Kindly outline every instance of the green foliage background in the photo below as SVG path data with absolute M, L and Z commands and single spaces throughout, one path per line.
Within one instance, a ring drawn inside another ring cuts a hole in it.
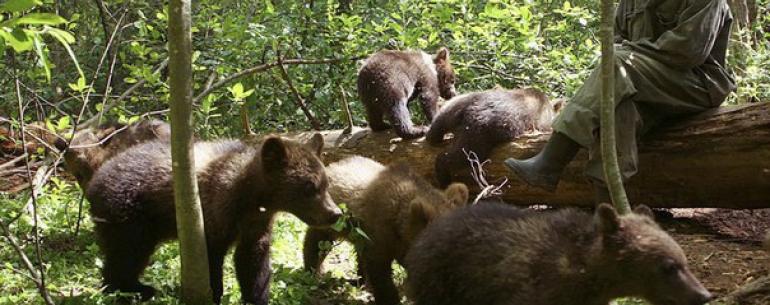
M 341 128 L 344 121 L 339 102 L 346 93 L 357 125 L 366 123 L 355 90 L 356 60 L 382 48 L 432 50 L 447 46 L 459 77 L 459 92 L 488 89 L 500 84 L 505 87 L 533 86 L 545 90 L 553 97 L 570 97 L 598 61 L 598 0 L 514 0 L 504 1 L 432 0 L 357 0 L 351 1 L 311 0 L 193 1 L 196 93 L 202 91 L 209 79 L 217 80 L 247 68 L 276 61 L 279 52 L 286 58 L 351 58 L 338 64 L 287 66 L 290 76 L 324 129 Z M 62 0 L 6 0 L 0 7 L 0 115 L 1 123 L 16 128 L 19 117 L 15 81 L 19 79 L 26 123 L 44 121 L 49 129 L 65 133 L 76 123 L 95 117 L 128 121 L 155 110 L 161 118 L 169 100 L 165 71 L 155 72 L 167 56 L 166 39 L 166 8 L 163 1 L 136 0 L 92 1 Z M 49 286 L 57 300 L 67 304 L 109 304 L 115 300 L 99 293 L 99 256 L 87 216 L 81 231 L 75 235 L 80 190 L 64 177 L 55 177 L 44 188 L 39 202 L 43 251 Z M 276 69 L 247 76 L 216 91 L 196 105 L 197 133 L 204 138 L 240 135 L 239 110 L 244 102 L 251 115 L 252 129 L 261 133 L 311 128 Z M 349 247 L 339 250 L 329 276 L 319 281 L 300 271 L 299 251 L 304 225 L 289 216 L 278 221 L 274 245 L 272 304 L 305 304 L 320 297 L 341 304 L 361 304 L 366 294 L 343 278 L 353 278 Z M 739 91 L 728 99 L 731 104 L 770 100 L 770 0 L 758 0 L 759 16 L 753 27 L 736 33 L 729 61 L 739 80 Z M 4 241 L 0 243 L 0 304 L 36 304 L 41 301 L 10 246 Z M 160 248 L 144 278 L 162 291 L 154 304 L 176 304 L 178 285 L 178 253 L 175 245 Z M 30 192 L 0 196 L 0 217 L 4 220 L 18 219 L 10 226 L 31 258 L 36 256 L 32 244 L 32 220 L 26 204 Z M 239 294 L 229 266 L 224 303 L 237 303 Z M 48 157 L 42 151 L 33 156 L 37 161 Z M 136 89 L 122 98 L 125 92 L 136 85 Z
M 499 84 L 505 87 L 534 86 L 549 92 L 553 97 L 568 97 L 576 90 L 595 64 L 598 54 L 597 1 L 580 0 L 478 1 L 459 0 L 429 1 L 404 0 L 396 1 L 368 0 L 344 1 L 323 0 L 289 1 L 194 1 L 195 76 L 196 89 L 199 93 L 213 72 L 216 79 L 262 63 L 275 62 L 278 50 L 286 58 L 361 58 L 383 48 L 435 50 L 442 46 L 448 47 L 459 76 L 460 92 L 489 89 Z M 73 50 L 83 69 L 87 85 L 93 84 L 85 117 L 91 117 L 102 110 L 102 104 L 112 105 L 126 89 L 141 80 L 147 82 L 108 111 L 105 116 L 125 120 L 143 113 L 167 108 L 168 93 L 164 72 L 152 73 L 166 57 L 166 7 L 157 1 L 108 1 L 102 19 L 94 1 L 48 1 L 34 11 L 56 12 L 70 22 L 61 27 L 74 34 Z M 45 66 L 37 51 L 15 55 L 7 49 L 5 59 L 0 64 L 0 89 L 0 112 L 15 118 L 12 71 L 17 71 L 30 89 L 25 94 L 25 100 L 39 102 L 42 106 L 35 119 L 56 119 L 63 115 L 78 115 L 86 91 L 73 90 L 79 72 L 65 49 L 50 37 L 40 37 L 53 72 L 50 84 L 46 81 Z M 348 94 L 356 125 L 364 124 L 362 108 L 356 102 L 355 77 L 358 62 L 352 60 L 332 65 L 289 66 L 289 73 L 314 114 L 327 129 L 340 127 L 343 123 L 339 102 L 343 90 Z M 246 90 L 255 90 L 244 101 L 248 107 L 254 129 L 260 132 L 309 129 L 308 121 L 299 110 L 277 69 L 239 79 Z M 768 27 L 768 0 L 759 0 L 760 17 L 752 29 L 743 30 L 741 38 L 756 37 L 744 46 L 735 41 L 730 63 L 739 77 L 741 90 L 728 101 L 734 103 L 768 100 L 770 81 L 766 68 L 770 65 L 769 34 L 761 30 Z M 197 113 L 199 134 L 207 137 L 233 135 L 239 125 L 235 97 L 225 88 L 221 88 L 200 103 Z M 101 58 L 117 24 L 120 30 L 116 31 L 111 51 Z

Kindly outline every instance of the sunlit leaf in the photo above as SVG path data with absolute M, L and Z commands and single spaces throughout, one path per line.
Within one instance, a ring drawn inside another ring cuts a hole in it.
M 63 116 L 58 120 L 56 128 L 57 131 L 66 129 L 70 127 L 70 123 L 71 121 L 69 116 Z
M 44 44 L 41 39 L 40 35 L 33 35 L 33 41 L 36 53 L 38 55 L 38 59 L 40 63 L 44 70 L 46 76 L 46 80 L 50 82 L 51 78 L 51 71 L 50 64 L 44 51 Z
M 55 14 L 49 13 L 31 13 L 16 19 L 15 20 L 14 24 L 42 25 L 57 25 L 62 24 L 68 21 L 62 17 Z
M 0 11 L 12 13 L 16 12 L 20 12 L 28 10 L 37 5 L 39 5 L 42 3 L 38 0 L 8 0 L 3 3 L 0 7 Z
M 81 80 L 85 78 L 84 74 L 78 62 L 77 58 L 70 45 L 70 41 L 74 41 L 74 37 L 71 35 L 63 35 L 63 31 L 58 31 L 51 29 L 53 28 L 48 28 L 48 33 L 53 37 L 58 40 L 65 49 L 70 57 L 76 68 Z
M 1 28 L 0 29 L 0 34 L 5 42 L 13 48 L 16 53 L 20 53 L 31 50 L 33 47 L 33 42 L 30 36 L 31 32 L 18 28 L 13 29 L 13 31 L 9 32 Z
M 74 43 L 75 42 L 75 38 L 70 32 L 56 28 L 50 27 L 45 27 L 45 31 L 49 34 L 56 37 L 57 39 L 62 40 L 70 44 Z

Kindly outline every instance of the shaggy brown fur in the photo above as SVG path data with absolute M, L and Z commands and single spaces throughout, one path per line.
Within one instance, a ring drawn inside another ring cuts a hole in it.
M 82 189 L 85 189 L 93 174 L 106 160 L 134 145 L 153 140 L 170 141 L 170 126 L 165 122 L 153 119 L 140 121 L 128 126 L 116 123 L 108 123 L 93 129 L 89 128 L 76 133 L 71 142 L 69 148 L 64 155 L 66 170 L 75 177 Z M 66 148 L 66 143 L 60 140 L 55 143 L 59 150 Z
M 460 95 L 447 102 L 441 109 L 426 135 L 426 140 L 433 145 L 438 145 L 443 141 L 444 135 L 450 132 L 454 134 L 454 139 L 448 149 L 437 156 L 435 162 L 435 169 L 436 177 L 440 185 L 447 185 L 452 181 L 455 175 L 461 172 L 470 172 L 469 163 L 464 152 L 475 152 L 481 162 L 486 160 L 494 148 L 502 143 L 509 142 L 525 133 L 535 131 L 548 131 L 555 112 L 546 95 L 536 89 L 528 88 L 511 90 L 499 89 Z
M 427 126 L 414 126 L 411 117 L 407 104 L 416 97 L 420 98 L 422 109 L 429 123 L 433 120 L 437 110 L 437 104 L 439 96 L 448 99 L 455 95 L 455 76 L 449 58 L 449 51 L 442 47 L 434 57 L 423 52 L 415 51 L 396 51 L 386 50 L 378 52 L 368 58 L 358 73 L 357 83 L 359 96 L 367 111 L 367 117 L 370 127 L 373 131 L 381 131 L 391 127 L 382 121 L 385 116 L 394 127 L 397 134 L 404 139 L 418 138 L 424 135 L 427 130 Z
M 569 209 L 542 213 L 519 209 L 499 204 L 482 204 L 458 210 L 432 223 L 418 238 L 406 258 L 408 292 L 417 305 L 458 305 L 479 304 L 492 305 L 515 304 L 540 305 L 607 305 L 612 299 L 627 296 L 641 297 L 656 305 L 701 305 L 711 299 L 711 295 L 689 271 L 684 253 L 674 240 L 653 221 L 651 211 L 645 207 L 637 208 L 635 213 L 620 217 L 611 206 L 603 204 L 598 207 L 595 216 Z
M 399 295 L 393 282 L 391 265 L 394 260 L 402 264 L 407 251 L 415 238 L 430 222 L 449 211 L 466 204 L 469 194 L 466 186 L 459 183 L 451 185 L 443 192 L 433 187 L 423 178 L 403 165 L 390 166 L 386 167 L 372 160 L 361 157 L 353 157 L 328 166 L 327 171 L 330 181 L 330 193 L 335 201 L 347 203 L 354 218 L 358 220 L 361 227 L 371 240 L 359 240 L 355 241 L 359 262 L 359 272 L 369 284 L 375 297 L 376 304 L 383 305 L 399 304 Z M 318 271 L 327 253 L 320 250 L 318 245 L 320 241 L 330 241 L 347 236 L 330 230 L 310 229 L 306 236 L 304 246 L 305 268 Z
M 234 261 L 243 301 L 250 303 L 267 304 L 270 278 L 269 253 L 272 222 L 276 212 L 281 211 L 292 213 L 311 226 L 327 226 L 333 224 L 341 213 L 327 192 L 327 177 L 319 157 L 323 144 L 322 136 L 316 135 L 307 146 L 272 136 L 253 146 L 236 140 L 195 143 L 195 164 L 206 234 L 212 292 L 217 303 L 222 295 L 222 266 L 224 257 L 231 246 L 236 245 Z M 110 159 L 100 167 L 89 184 L 86 195 L 91 204 L 90 212 L 94 221 L 97 238 L 105 260 L 102 272 L 107 291 L 139 292 L 145 300 L 154 295 L 154 288 L 139 283 L 138 279 L 155 249 L 161 242 L 176 238 L 176 226 L 171 171 L 170 146 L 162 141 L 151 141 L 134 146 Z

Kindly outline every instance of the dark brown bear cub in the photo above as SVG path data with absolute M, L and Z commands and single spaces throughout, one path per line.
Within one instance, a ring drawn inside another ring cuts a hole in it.
M 397 135 L 405 139 L 411 139 L 423 136 L 427 130 L 427 126 L 413 126 L 408 106 L 409 101 L 419 97 L 424 114 L 429 123 L 433 120 L 437 110 L 437 103 L 439 96 L 448 99 L 455 95 L 455 75 L 449 60 L 449 51 L 442 47 L 434 57 L 426 53 L 418 51 L 398 51 L 386 50 L 378 52 L 367 59 L 359 71 L 357 82 L 358 94 L 366 109 L 367 120 L 372 131 L 380 131 L 390 128 L 382 119 L 387 118 L 393 126 Z
M 610 205 L 601 204 L 594 215 L 569 209 L 542 213 L 519 209 L 500 204 L 482 204 L 457 210 L 429 225 L 416 241 L 406 258 L 408 292 L 417 305 L 462 305 L 477 304 L 494 305 L 515 304 L 538 305 L 607 305 L 612 299 L 629 296 L 641 297 L 656 305 L 701 305 L 712 299 L 711 295 L 688 269 L 685 255 L 676 242 L 653 221 L 651 211 L 642 205 L 631 214 L 620 217 Z
M 360 222 L 360 226 L 371 240 L 354 241 L 359 263 L 359 275 L 370 285 L 377 305 L 392 305 L 399 304 L 400 298 L 392 277 L 392 262 L 402 263 L 405 255 L 417 235 L 432 221 L 458 207 L 465 205 L 468 199 L 468 189 L 464 184 L 458 183 L 450 185 L 446 190 L 439 190 L 432 186 L 422 177 L 404 165 L 395 165 L 385 166 L 373 160 L 356 156 L 328 165 L 327 170 L 330 181 L 329 191 L 334 201 L 347 203 L 354 218 Z M 305 265 L 307 269 L 318 271 L 327 252 L 321 253 L 318 243 L 322 241 L 333 241 L 343 235 L 332 230 L 314 229 L 310 228 L 306 236 L 304 247 Z
M 166 141 L 170 140 L 170 126 L 162 121 L 153 119 L 151 120 L 143 120 L 130 125 L 115 123 L 108 123 L 95 128 L 84 129 L 76 133 L 64 155 L 66 170 L 75 177 L 81 188 L 85 190 L 94 172 L 108 159 L 136 144 L 158 139 Z M 56 141 L 57 148 L 61 150 L 67 146 L 64 140 Z
M 272 136 L 253 146 L 234 140 L 195 143 L 195 167 L 203 213 L 209 259 L 211 286 L 215 301 L 219 302 L 222 295 L 222 262 L 231 245 L 236 245 L 234 261 L 243 301 L 250 303 L 268 304 L 270 270 L 269 255 L 271 232 L 274 215 L 280 210 L 292 213 L 311 226 L 327 226 L 333 224 L 341 213 L 327 192 L 327 179 L 323 165 L 319 159 L 323 143 L 322 136 L 317 135 L 306 145 Z M 107 291 L 138 292 L 144 300 L 153 296 L 154 289 L 139 282 L 138 278 L 148 263 L 151 255 L 160 243 L 177 237 L 171 171 L 170 147 L 165 141 L 152 141 L 134 146 L 110 159 L 100 167 L 89 184 L 86 195 L 91 204 L 90 210 L 99 244 L 105 259 L 102 272 Z
M 470 172 L 469 165 L 465 152 L 474 152 L 482 162 L 487 159 L 494 148 L 500 144 L 511 141 L 525 133 L 535 131 L 548 131 L 555 112 L 554 108 L 545 94 L 534 88 L 508 90 L 499 89 L 460 95 L 450 100 L 443 106 L 427 132 L 426 139 L 431 145 L 436 145 L 442 142 L 446 133 L 454 133 L 454 138 L 449 148 L 436 157 L 435 166 L 436 177 L 440 185 L 447 185 L 453 180 L 453 176 L 461 172 Z

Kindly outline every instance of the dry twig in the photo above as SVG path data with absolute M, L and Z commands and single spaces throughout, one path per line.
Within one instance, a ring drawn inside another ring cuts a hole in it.
M 491 160 L 480 161 L 476 153 L 472 151 L 469 152 L 464 149 L 462 150 L 470 164 L 471 172 L 472 177 L 481 190 L 472 203 L 477 204 L 479 200 L 502 195 L 503 193 L 502 188 L 507 184 L 508 180 L 506 177 L 499 185 L 491 184 L 486 180 L 483 166 Z
M 31 201 L 33 221 L 33 234 L 35 246 L 35 250 L 39 271 L 36 271 L 29 260 L 17 244 L 14 246 L 22 261 L 30 271 L 30 275 L 35 275 L 37 281 L 33 281 L 45 303 L 48 305 L 54 305 L 53 299 L 46 287 L 45 266 L 42 258 L 41 241 L 39 229 L 39 220 L 37 206 L 37 191 L 35 185 L 36 180 L 41 180 L 43 179 L 33 179 L 30 164 L 30 157 L 26 145 L 23 145 L 24 151 L 26 158 L 27 179 L 33 185 L 31 193 Z M 17 77 L 15 81 L 16 93 L 19 109 L 19 114 L 22 142 L 26 144 L 26 133 L 24 121 L 24 108 L 22 99 L 20 85 Z M 3 222 L 2 227 L 5 236 L 13 246 L 14 241 L 7 226 Z M 40 172 L 44 167 L 39 170 L 36 178 L 41 177 Z

